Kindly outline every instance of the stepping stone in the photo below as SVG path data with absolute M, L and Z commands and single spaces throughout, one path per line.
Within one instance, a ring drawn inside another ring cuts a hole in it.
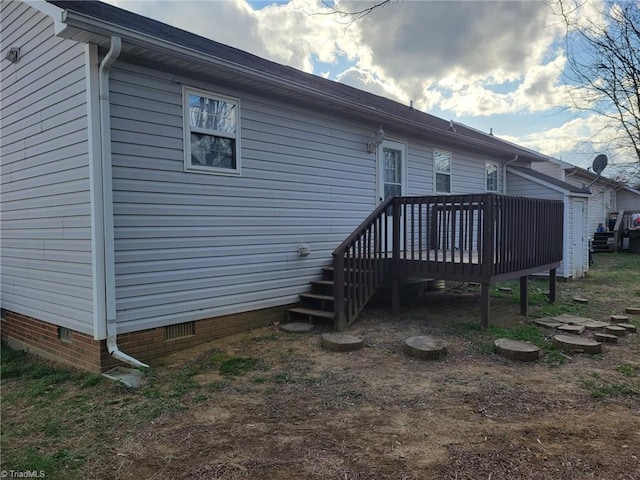
M 363 348 L 364 344 L 364 339 L 363 337 L 339 333 L 326 333 L 321 335 L 321 346 L 324 348 L 329 350 L 342 352 L 347 351 L 354 351 Z
M 508 287 L 498 287 L 498 291 L 506 293 L 512 293 L 512 288 Z
M 576 325 L 567 324 L 557 327 L 557 330 L 562 332 L 565 333 L 570 333 L 578 335 L 582 334 L 585 330 L 585 327 L 581 325 Z
M 625 310 L 626 313 L 637 315 L 640 315 L 640 307 L 635 306 L 633 307 L 626 307 Z
M 585 322 L 589 322 L 593 321 L 592 319 L 569 314 L 563 314 L 558 316 L 552 317 L 556 321 L 567 324 L 582 324 Z
M 626 331 L 627 329 L 627 332 L 636 333 L 637 331 L 637 326 L 633 324 L 625 323 L 618 323 L 617 326 L 625 328 Z
M 623 337 L 626 335 L 627 331 L 624 327 L 617 325 L 611 325 L 605 328 L 605 333 L 607 333 L 618 336 L 619 337 Z
M 610 323 L 606 322 L 595 321 L 591 321 L 589 322 L 585 322 L 581 325 L 583 326 L 588 330 L 597 330 L 602 329 L 610 325 Z
M 533 323 L 540 326 L 551 328 L 556 328 L 562 325 L 564 325 L 564 323 L 556 321 L 555 319 L 551 318 L 543 318 L 539 319 L 536 319 L 532 320 L 532 324 Z
M 293 322 L 280 325 L 280 329 L 286 332 L 293 333 L 307 333 L 313 331 L 314 325 L 310 323 L 302 322 Z
M 573 301 L 577 303 L 586 304 L 588 303 L 588 299 L 581 297 L 575 297 L 574 296 Z
M 618 337 L 615 335 L 605 333 L 601 333 L 599 332 L 594 334 L 594 337 L 596 341 L 606 343 L 618 343 Z
M 446 343 L 443 341 L 430 336 L 416 336 L 405 339 L 404 349 L 407 354 L 413 357 L 424 360 L 431 359 L 435 360 L 441 358 L 446 354 Z
M 594 340 L 587 338 L 574 335 L 555 335 L 553 338 L 553 345 L 564 350 L 594 354 L 601 353 L 602 349 L 602 344 Z
M 627 322 L 629 319 L 629 317 L 625 315 L 611 315 L 610 318 L 611 322 L 617 323 L 620 322 Z
M 534 361 L 538 359 L 540 355 L 540 348 L 527 342 L 502 338 L 494 340 L 494 344 L 496 349 L 496 353 L 512 360 L 523 361 Z

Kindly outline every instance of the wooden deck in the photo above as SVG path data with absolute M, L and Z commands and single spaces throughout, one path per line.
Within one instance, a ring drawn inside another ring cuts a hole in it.
M 563 202 L 490 194 L 455 196 L 397 197 L 386 200 L 334 251 L 334 308 L 336 329 L 341 330 L 350 325 L 372 295 L 385 280 L 392 279 L 392 311 L 397 312 L 399 308 L 398 282 L 401 278 L 417 277 L 476 282 L 482 284 L 481 321 L 485 328 L 489 323 L 489 286 L 496 281 L 514 278 L 521 278 L 521 311 L 526 314 L 527 300 L 526 276 L 532 273 L 550 270 L 550 300 L 555 301 L 555 272 L 562 259 Z

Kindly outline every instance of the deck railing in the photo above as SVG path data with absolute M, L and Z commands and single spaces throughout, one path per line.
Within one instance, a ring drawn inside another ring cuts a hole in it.
M 427 278 L 474 281 L 486 284 L 502 278 L 513 278 L 514 272 L 523 275 L 557 266 L 562 258 L 563 218 L 563 202 L 492 194 L 466 195 L 410 197 L 396 197 L 383 202 L 334 252 L 334 304 L 336 319 L 336 327 L 339 331 L 349 325 L 386 278 L 413 276 Z

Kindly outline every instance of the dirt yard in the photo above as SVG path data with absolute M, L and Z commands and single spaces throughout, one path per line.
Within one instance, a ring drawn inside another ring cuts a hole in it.
M 563 354 L 549 347 L 536 363 L 517 363 L 490 353 L 492 340 L 508 330 L 529 327 L 518 313 L 517 285 L 515 294 L 492 297 L 492 325 L 499 327 L 482 334 L 476 327 L 479 317 L 479 287 L 449 284 L 446 291 L 432 292 L 403 304 L 403 314 L 393 319 L 384 303 L 367 309 L 349 333 L 364 336 L 366 347 L 353 353 L 336 353 L 320 348 L 321 327 L 309 334 L 286 334 L 276 326 L 213 342 L 166 359 L 152 371 L 146 385 L 136 394 L 106 385 L 97 386 L 111 396 L 95 401 L 118 425 L 118 415 L 107 413 L 118 408 L 136 413 L 108 434 L 77 438 L 76 442 L 97 442 L 80 467 L 80 478 L 114 479 L 292 479 L 434 479 L 639 480 L 640 472 L 640 334 L 629 335 L 617 345 L 605 345 L 602 355 Z M 598 269 L 586 280 L 559 284 L 559 305 L 550 307 L 536 299 L 547 284 L 532 281 L 532 316 L 572 312 L 601 321 L 629 306 L 640 304 L 640 284 L 637 277 L 609 280 L 618 267 L 613 256 L 600 256 Z M 448 343 L 447 357 L 437 361 L 419 361 L 403 353 L 402 342 L 406 337 L 429 334 Z M 573 304 L 576 293 L 591 299 L 588 305 Z M 540 329 L 540 338 L 551 337 L 553 331 Z M 15 410 L 3 409 L 3 415 L 21 415 Z M 640 324 L 640 316 L 630 317 Z
M 198 354 L 199 364 L 206 363 L 213 350 L 230 356 L 257 359 L 262 366 L 228 381 L 217 373 L 195 374 L 194 380 L 205 385 L 216 382 L 220 389 L 183 414 L 161 416 L 119 449 L 119 478 L 230 479 L 510 479 L 640 479 L 640 400 L 639 393 L 640 343 L 635 335 L 623 340 L 620 345 L 606 346 L 602 356 L 572 355 L 565 364 L 553 367 L 547 363 L 521 364 L 479 352 L 469 337 L 449 333 L 450 322 L 477 322 L 479 291 L 471 287 L 428 294 L 404 307 L 404 315 L 391 319 L 387 308 L 368 309 L 349 333 L 365 336 L 366 348 L 349 354 L 321 350 L 319 334 L 284 334 L 275 327 L 216 342 L 171 359 L 167 368 L 177 368 Z M 449 343 L 449 353 L 443 361 L 420 361 L 404 355 L 401 341 L 408 336 L 433 334 Z M 492 325 L 511 325 L 522 321 L 514 301 L 493 298 Z M 630 300 L 640 299 L 608 294 L 611 313 L 619 313 Z M 566 300 L 577 287 L 604 288 L 584 281 L 559 286 Z M 616 395 L 616 385 L 629 385 L 630 377 L 635 383 L 635 395 Z M 597 388 L 609 386 L 599 397 Z

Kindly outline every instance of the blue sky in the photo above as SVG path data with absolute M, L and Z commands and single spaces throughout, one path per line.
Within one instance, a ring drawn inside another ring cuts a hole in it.
M 269 59 L 408 104 L 412 99 L 415 107 L 446 119 L 452 119 L 488 133 L 492 128 L 495 135 L 586 168 L 598 152 L 606 152 L 613 164 L 634 160 L 621 151 L 605 148 L 607 138 L 598 117 L 564 108 L 569 102 L 562 80 L 566 61 L 563 25 L 550 7 L 550 1 L 396 1 L 349 25 L 337 15 L 330 15 L 320 0 L 293 0 L 276 2 L 237 0 L 172 1 L 168 0 L 106 0 L 110 3 Z M 602 0 L 587 0 L 580 13 L 585 17 L 597 19 Z M 345 10 L 360 9 L 374 2 L 354 0 L 337 0 L 336 5 Z

